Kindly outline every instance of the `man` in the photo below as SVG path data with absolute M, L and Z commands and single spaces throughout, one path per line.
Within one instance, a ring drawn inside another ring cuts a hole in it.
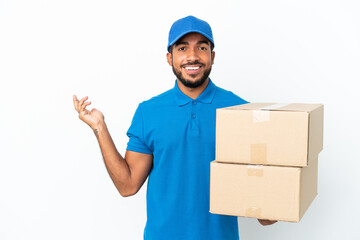
M 103 114 L 95 109 L 89 110 L 85 108 L 92 103 L 87 101 L 87 96 L 79 101 L 74 95 L 74 105 L 79 114 L 79 118 L 89 125 L 94 131 L 97 137 L 107 169 L 115 185 L 122 196 L 130 196 L 136 193 L 148 177 L 147 196 L 147 221 L 144 233 L 144 240 L 212 240 L 234 240 L 239 239 L 237 217 L 213 214 L 209 213 L 209 193 L 210 163 L 215 157 L 215 125 L 216 109 L 246 103 L 243 99 L 230 92 L 217 87 L 209 78 L 215 56 L 213 35 L 208 23 L 192 16 L 188 16 L 175 22 L 170 29 L 168 47 L 167 60 L 177 78 L 174 88 L 149 100 L 142 102 L 137 109 L 128 132 L 129 140 L 126 153 L 124 158 L 118 153 L 106 127 Z M 265 226 L 274 222 L 265 220 L 258 220 Z

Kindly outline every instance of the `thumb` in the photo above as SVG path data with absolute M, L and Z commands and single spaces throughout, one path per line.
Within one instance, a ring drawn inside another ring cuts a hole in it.
M 95 108 L 94 107 L 91 111 L 91 113 L 102 118 L 104 118 L 103 113 Z

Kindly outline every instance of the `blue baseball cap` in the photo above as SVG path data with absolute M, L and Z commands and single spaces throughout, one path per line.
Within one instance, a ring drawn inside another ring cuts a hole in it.
M 186 17 L 178 20 L 174 22 L 169 32 L 169 36 L 167 50 L 169 51 L 170 46 L 171 46 L 182 37 L 187 34 L 192 32 L 196 32 L 201 34 L 204 36 L 215 46 L 214 42 L 211 28 L 209 24 L 205 21 L 197 18 L 193 16 L 188 16 Z

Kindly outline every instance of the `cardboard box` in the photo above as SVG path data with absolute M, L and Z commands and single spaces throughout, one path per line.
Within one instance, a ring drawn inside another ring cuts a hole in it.
M 255 164 L 293 166 L 307 166 L 309 162 L 316 158 L 323 147 L 323 104 L 284 104 L 262 103 L 250 103 L 247 104 L 224 108 L 217 109 L 216 130 L 216 159 L 225 162 Z
M 317 194 L 317 179 L 318 163 L 317 158 L 310 163 L 308 167 L 294 167 L 255 165 L 224 163 L 216 161 L 211 162 L 210 187 L 210 213 L 229 215 L 284 221 L 299 222 L 306 211 Z

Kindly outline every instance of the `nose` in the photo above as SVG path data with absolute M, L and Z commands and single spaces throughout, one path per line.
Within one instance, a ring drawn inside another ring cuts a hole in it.
M 188 52 L 187 50 L 187 60 L 190 62 L 197 61 L 199 60 L 199 56 L 198 49 L 196 48 L 190 48 Z

